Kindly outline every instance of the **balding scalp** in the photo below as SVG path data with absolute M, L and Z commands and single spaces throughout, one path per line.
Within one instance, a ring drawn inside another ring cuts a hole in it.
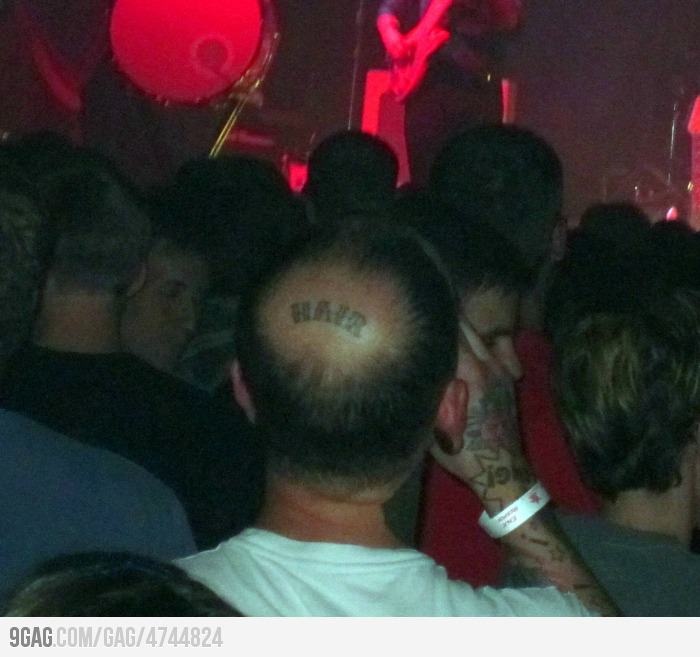
M 456 309 L 449 284 L 415 237 L 399 228 L 354 226 L 316 236 L 282 262 L 241 303 L 238 351 L 243 375 L 256 408 L 256 421 L 269 448 L 273 465 L 300 479 L 361 486 L 392 481 L 413 465 L 428 443 L 441 394 L 455 370 L 457 337 Z

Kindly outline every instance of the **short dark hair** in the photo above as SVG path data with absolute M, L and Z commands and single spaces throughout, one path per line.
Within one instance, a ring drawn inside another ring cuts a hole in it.
M 660 221 L 652 225 L 646 236 L 647 240 L 644 246 L 651 252 L 653 275 L 661 285 L 680 287 L 696 290 L 700 290 L 700 235 L 682 221 Z
M 94 552 L 59 557 L 43 564 L 11 597 L 5 609 L 5 616 L 119 617 L 138 616 L 180 617 L 195 616 L 238 616 L 242 615 L 202 584 L 192 579 L 186 572 L 174 565 L 131 553 L 114 553 Z
M 0 368 L 11 353 L 24 341 L 28 339 L 33 321 L 36 303 L 43 276 L 47 246 L 45 216 L 37 200 L 37 195 L 28 180 L 8 161 L 3 158 L 0 150 Z
M 454 287 L 460 297 L 468 296 L 480 290 L 498 289 L 507 294 L 518 294 L 525 290 L 529 281 L 529 272 L 522 262 L 519 252 L 502 235 L 485 223 L 471 222 L 465 223 L 459 214 L 446 209 L 442 212 L 433 214 L 432 220 L 421 222 L 416 228 L 420 235 L 434 248 L 447 269 Z
M 270 265 L 306 225 L 302 205 L 294 196 L 283 176 L 272 163 L 248 156 L 225 155 L 214 159 L 198 159 L 190 161 L 179 170 L 172 185 L 162 190 L 159 196 L 158 229 L 164 232 L 168 230 L 166 223 L 184 233 L 184 241 L 189 241 L 193 250 L 207 253 L 212 269 L 212 283 L 215 293 L 227 295 L 238 295 Z
M 37 131 L 9 139 L 3 145 L 4 151 L 14 164 L 22 170 L 27 177 L 36 183 L 45 177 L 76 163 L 76 159 L 87 156 L 88 151 L 77 147 L 64 136 L 50 131 Z
M 630 281 L 633 276 L 643 278 L 644 274 L 636 265 L 630 249 L 623 248 L 579 229 L 575 229 L 569 234 L 566 257 L 555 265 L 551 282 L 545 298 L 545 329 L 553 340 L 576 324 L 582 317 L 599 312 L 606 313 L 624 308 L 630 300 Z
M 356 130 L 349 130 L 335 133 L 321 141 L 311 154 L 308 166 L 308 179 L 304 192 L 312 201 L 319 220 L 324 222 L 347 215 L 388 212 L 395 194 L 399 168 L 397 156 L 389 145 L 378 137 Z
M 560 216 L 563 186 L 563 173 L 561 163 L 554 149 L 543 139 L 531 131 L 515 126 L 485 125 L 471 128 L 447 141 L 432 167 L 429 186 L 436 198 L 463 215 L 465 221 L 486 222 L 514 244 L 528 268 L 537 269 L 550 249 L 552 232 Z
M 587 208 L 581 217 L 579 226 L 580 230 L 616 245 L 625 246 L 634 241 L 639 241 L 643 239 L 651 226 L 651 221 L 642 209 L 632 203 L 622 202 L 615 203 L 598 203 Z
M 183 256 L 194 259 L 203 264 L 209 278 L 214 273 L 219 274 L 215 267 L 218 263 L 216 251 L 220 244 L 220 236 L 216 235 L 199 221 L 199 217 L 182 208 L 177 195 L 172 193 L 172 188 L 164 186 L 151 193 L 147 200 L 152 226 L 152 238 L 149 256 L 156 253 L 167 258 L 174 256 Z
M 64 136 L 50 131 L 39 131 L 9 139 L 3 146 L 7 154 L 12 160 L 37 186 L 41 187 L 44 180 L 51 180 L 57 172 L 84 167 L 98 170 L 105 173 L 133 195 L 139 193 L 132 182 L 117 166 L 114 161 L 98 150 L 83 146 L 77 146 Z
M 197 222 L 197 218 L 188 213 L 175 210 L 170 188 L 163 187 L 155 194 L 148 198 L 149 213 L 152 221 L 152 249 L 157 242 L 165 241 L 176 250 L 208 261 L 211 256 L 212 237 L 206 227 Z
M 570 232 L 566 257 L 556 265 L 546 300 L 545 317 L 546 330 L 555 340 L 585 316 L 596 313 L 618 312 L 626 309 L 635 310 L 641 294 L 648 295 L 653 288 L 656 295 L 663 295 L 677 289 L 700 290 L 700 236 L 680 222 L 658 222 L 623 244 L 603 238 L 596 232 L 578 228 Z
M 42 190 L 55 240 L 50 269 L 50 273 L 60 285 L 81 290 L 119 294 L 125 291 L 134 280 L 145 260 L 151 243 L 150 220 L 139 200 L 105 170 L 86 161 L 83 166 L 76 164 L 42 180 Z
M 269 449 L 271 466 L 296 479 L 330 485 L 338 481 L 355 488 L 391 482 L 414 466 L 427 442 L 441 395 L 456 369 L 457 345 L 456 302 L 449 283 L 413 232 L 398 227 L 354 224 L 338 230 L 319 232 L 293 250 L 242 300 L 237 336 L 241 367 L 256 408 L 256 423 Z M 384 323 L 368 314 L 366 320 L 381 328 L 386 339 L 370 346 L 369 355 L 343 362 L 344 355 L 313 342 L 306 357 L 301 357 L 286 336 L 272 333 L 261 317 L 269 310 L 278 308 L 291 328 L 290 311 L 297 320 L 320 318 L 337 325 L 363 319 L 363 307 L 353 309 L 343 305 L 342 293 L 334 308 L 310 292 L 308 306 L 303 284 L 291 300 L 278 296 L 304 271 L 325 281 L 342 270 L 343 282 L 359 293 L 370 309 L 376 306 L 378 295 L 386 295 L 381 307 L 390 309 Z
M 556 345 L 555 379 L 559 406 L 582 477 L 592 489 L 613 501 L 619 493 L 636 488 L 662 492 L 680 482 L 680 467 L 683 451 L 693 440 L 700 414 L 700 296 L 696 292 L 679 290 L 649 295 L 637 290 L 638 299 L 623 310 L 587 313 L 580 317 L 574 326 L 559 336 Z

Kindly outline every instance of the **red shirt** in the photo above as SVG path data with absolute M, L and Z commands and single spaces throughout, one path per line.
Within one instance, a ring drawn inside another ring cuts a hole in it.
M 557 415 L 551 384 L 552 360 L 552 348 L 542 335 L 532 331 L 523 331 L 517 336 L 515 346 L 525 374 L 517 386 L 521 432 L 526 456 L 536 475 L 550 494 L 554 503 L 561 508 L 577 513 L 595 513 L 601 508 L 597 497 L 582 484 L 575 463 L 564 436 L 564 429 Z M 487 535 L 479 526 L 477 522 L 483 508 L 478 498 L 467 486 L 440 467 L 432 459 L 428 462 L 419 527 L 419 548 L 446 568 L 451 578 L 465 580 L 476 586 L 500 584 L 505 551 L 501 544 Z

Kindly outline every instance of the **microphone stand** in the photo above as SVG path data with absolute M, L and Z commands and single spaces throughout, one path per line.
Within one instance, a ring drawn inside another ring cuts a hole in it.
M 359 0 L 355 21 L 356 27 L 355 47 L 353 54 L 353 68 L 351 92 L 350 103 L 348 115 L 347 129 L 350 130 L 353 128 L 355 114 L 356 114 L 359 92 L 358 87 L 361 61 L 363 29 L 365 21 L 366 7 L 366 0 Z

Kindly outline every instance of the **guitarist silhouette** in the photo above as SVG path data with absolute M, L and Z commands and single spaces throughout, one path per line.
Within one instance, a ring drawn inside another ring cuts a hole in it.
M 417 25 L 409 32 L 401 37 L 403 48 L 393 60 L 392 81 L 392 90 L 399 102 L 404 102 L 410 94 L 414 92 L 422 81 L 428 69 L 429 58 L 446 43 L 450 37 L 449 31 L 443 27 L 447 22 L 447 14 L 454 0 L 433 0 Z
M 406 136 L 413 183 L 424 184 L 427 180 L 430 165 L 445 139 L 458 130 L 480 123 L 512 120 L 514 111 L 511 94 L 502 98 L 502 91 L 514 90 L 514 85 L 502 79 L 500 68 L 505 43 L 521 21 L 521 0 L 382 0 L 378 11 L 377 28 L 390 60 L 392 72 L 392 91 L 397 100 L 406 104 Z

